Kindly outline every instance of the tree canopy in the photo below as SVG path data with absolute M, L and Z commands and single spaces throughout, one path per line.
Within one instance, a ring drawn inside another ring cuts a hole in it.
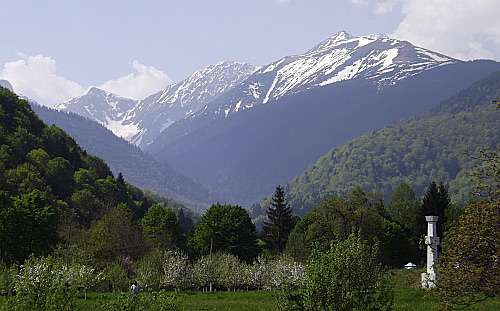
M 209 254 L 210 250 L 214 252 L 224 251 L 237 256 L 242 260 L 248 262 L 252 262 L 257 256 L 259 252 L 259 247 L 257 243 L 257 234 L 255 226 L 252 222 L 247 211 L 240 206 L 236 205 L 225 204 L 223 205 L 218 203 L 211 206 L 202 217 L 193 237 L 192 242 L 194 247 L 200 254 L 204 255 Z

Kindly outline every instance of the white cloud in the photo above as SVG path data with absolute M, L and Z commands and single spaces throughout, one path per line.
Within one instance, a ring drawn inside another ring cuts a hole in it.
M 277 2 L 278 4 L 290 2 L 292 0 L 276 0 L 276 4 Z
M 12 84 L 14 89 L 17 93 L 28 97 L 35 100 L 40 104 L 52 107 L 70 98 L 84 94 L 84 88 L 75 82 L 64 78 L 55 74 L 56 68 L 56 61 L 49 57 L 39 54 L 35 56 L 29 56 L 22 53 L 17 54 L 21 59 L 14 61 L 5 63 L 3 69 L 0 73 L 0 78 L 7 80 Z
M 500 49 L 500 24 L 498 20 L 500 9 L 500 0 L 480 0 L 468 1 L 446 0 L 401 0 L 401 12 L 404 18 L 391 35 L 393 37 L 407 40 L 416 45 L 431 49 L 460 59 L 499 58 L 500 54 L 496 54 Z M 391 2 L 396 4 L 397 0 L 392 1 L 384 1 L 380 5 Z M 384 9 L 380 8 L 379 14 L 383 13 Z
M 111 92 L 124 97 L 135 99 L 141 99 L 154 93 L 164 88 L 171 83 L 171 79 L 164 73 L 160 70 L 152 66 L 146 66 L 140 63 L 136 60 L 134 60 L 132 65 L 136 73 L 131 73 L 114 80 L 110 80 L 104 83 L 99 87 L 109 92 Z

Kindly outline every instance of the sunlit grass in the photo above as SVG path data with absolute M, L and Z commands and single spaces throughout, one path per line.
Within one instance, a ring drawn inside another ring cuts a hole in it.
M 210 293 L 187 291 L 183 291 L 176 294 L 172 292 L 167 294 L 175 297 L 175 304 L 179 306 L 179 310 L 218 310 L 257 311 L 276 310 L 276 292 L 264 291 L 244 291 L 228 292 L 222 291 Z M 393 271 L 390 276 L 391 281 L 395 283 L 394 294 L 394 301 L 393 310 L 423 311 L 436 310 L 440 310 L 440 302 L 435 295 L 420 288 L 418 278 L 421 271 L 406 272 L 408 271 Z M 110 301 L 118 295 L 128 295 L 128 293 L 117 294 L 103 293 L 88 293 L 86 301 L 81 293 L 77 298 L 76 305 L 76 310 L 90 310 L 97 311 L 104 302 Z M 478 310 L 493 311 L 500 310 L 500 298 L 490 299 L 469 309 L 470 310 Z M 0 296 L 0 310 L 7 300 L 11 298 Z M 141 293 L 141 295 L 149 295 L 146 293 Z

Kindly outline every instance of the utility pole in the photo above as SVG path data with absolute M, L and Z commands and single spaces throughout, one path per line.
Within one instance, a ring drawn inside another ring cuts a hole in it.
M 212 254 L 213 242 L 213 238 L 211 238 L 210 251 L 210 270 L 211 274 L 210 279 L 210 292 L 212 292 L 212 277 L 213 273 L 211 272 L 213 272 L 212 265 Z

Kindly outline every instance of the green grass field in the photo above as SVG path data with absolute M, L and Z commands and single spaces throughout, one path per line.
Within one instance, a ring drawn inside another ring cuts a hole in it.
M 189 291 L 182 291 L 176 294 L 172 292 L 166 293 L 167 298 L 173 297 L 174 304 L 179 307 L 179 310 L 212 310 L 223 311 L 227 310 L 246 311 L 257 311 L 276 310 L 276 292 L 264 291 L 250 291 L 220 292 L 208 293 Z M 403 269 L 390 271 L 387 276 L 394 285 L 394 300 L 393 311 L 400 311 L 405 310 L 412 311 L 417 311 L 440 310 L 440 302 L 435 296 L 420 288 L 420 270 L 409 271 Z M 115 301 L 119 298 L 129 298 L 128 293 L 116 294 L 89 293 L 86 301 L 83 294 L 79 294 L 76 304 L 76 310 L 83 311 L 90 310 L 94 311 L 103 310 L 103 303 Z M 470 309 L 475 310 L 496 311 L 500 310 L 500 296 L 495 299 L 491 299 Z M 0 310 L 5 310 L 2 306 L 8 298 L 0 296 Z M 151 294 L 145 293 L 141 293 L 141 298 L 148 300 Z
M 211 310 L 224 311 L 235 310 L 239 311 L 276 310 L 275 293 L 267 291 L 238 291 L 236 292 L 217 292 L 213 293 L 191 292 L 182 292 L 176 295 L 175 301 L 181 310 Z M 393 310 L 398 311 L 408 310 L 409 311 L 416 311 L 439 310 L 440 304 L 438 300 L 430 295 L 425 291 L 420 289 L 404 288 L 396 288 Z M 97 303 L 103 299 L 111 299 L 114 294 L 93 294 L 91 293 L 86 301 L 81 297 L 78 301 L 77 310 L 96 310 Z M 495 299 L 474 307 L 469 310 L 476 310 L 495 311 L 500 310 L 500 299 Z
M 181 292 L 175 296 L 175 302 L 180 308 L 180 310 L 211 310 L 224 311 L 228 310 L 245 311 L 257 311 L 276 310 L 275 297 L 275 293 L 267 291 L 239 291 L 235 292 L 217 292 L 213 293 L 191 292 Z M 440 305 L 438 300 L 430 295 L 424 290 L 412 288 L 395 288 L 395 299 L 393 309 L 395 311 L 406 310 L 410 311 L 439 310 Z M 116 294 L 108 294 L 90 293 L 85 301 L 83 294 L 78 298 L 76 310 L 82 311 L 89 310 L 99 310 L 98 306 L 104 301 L 113 299 Z M 500 299 L 497 298 L 476 306 L 469 310 L 476 310 L 495 311 L 500 310 Z M 0 310 L 2 305 L 6 301 L 7 297 L 0 297 Z M 145 293 L 141 295 L 149 295 Z

